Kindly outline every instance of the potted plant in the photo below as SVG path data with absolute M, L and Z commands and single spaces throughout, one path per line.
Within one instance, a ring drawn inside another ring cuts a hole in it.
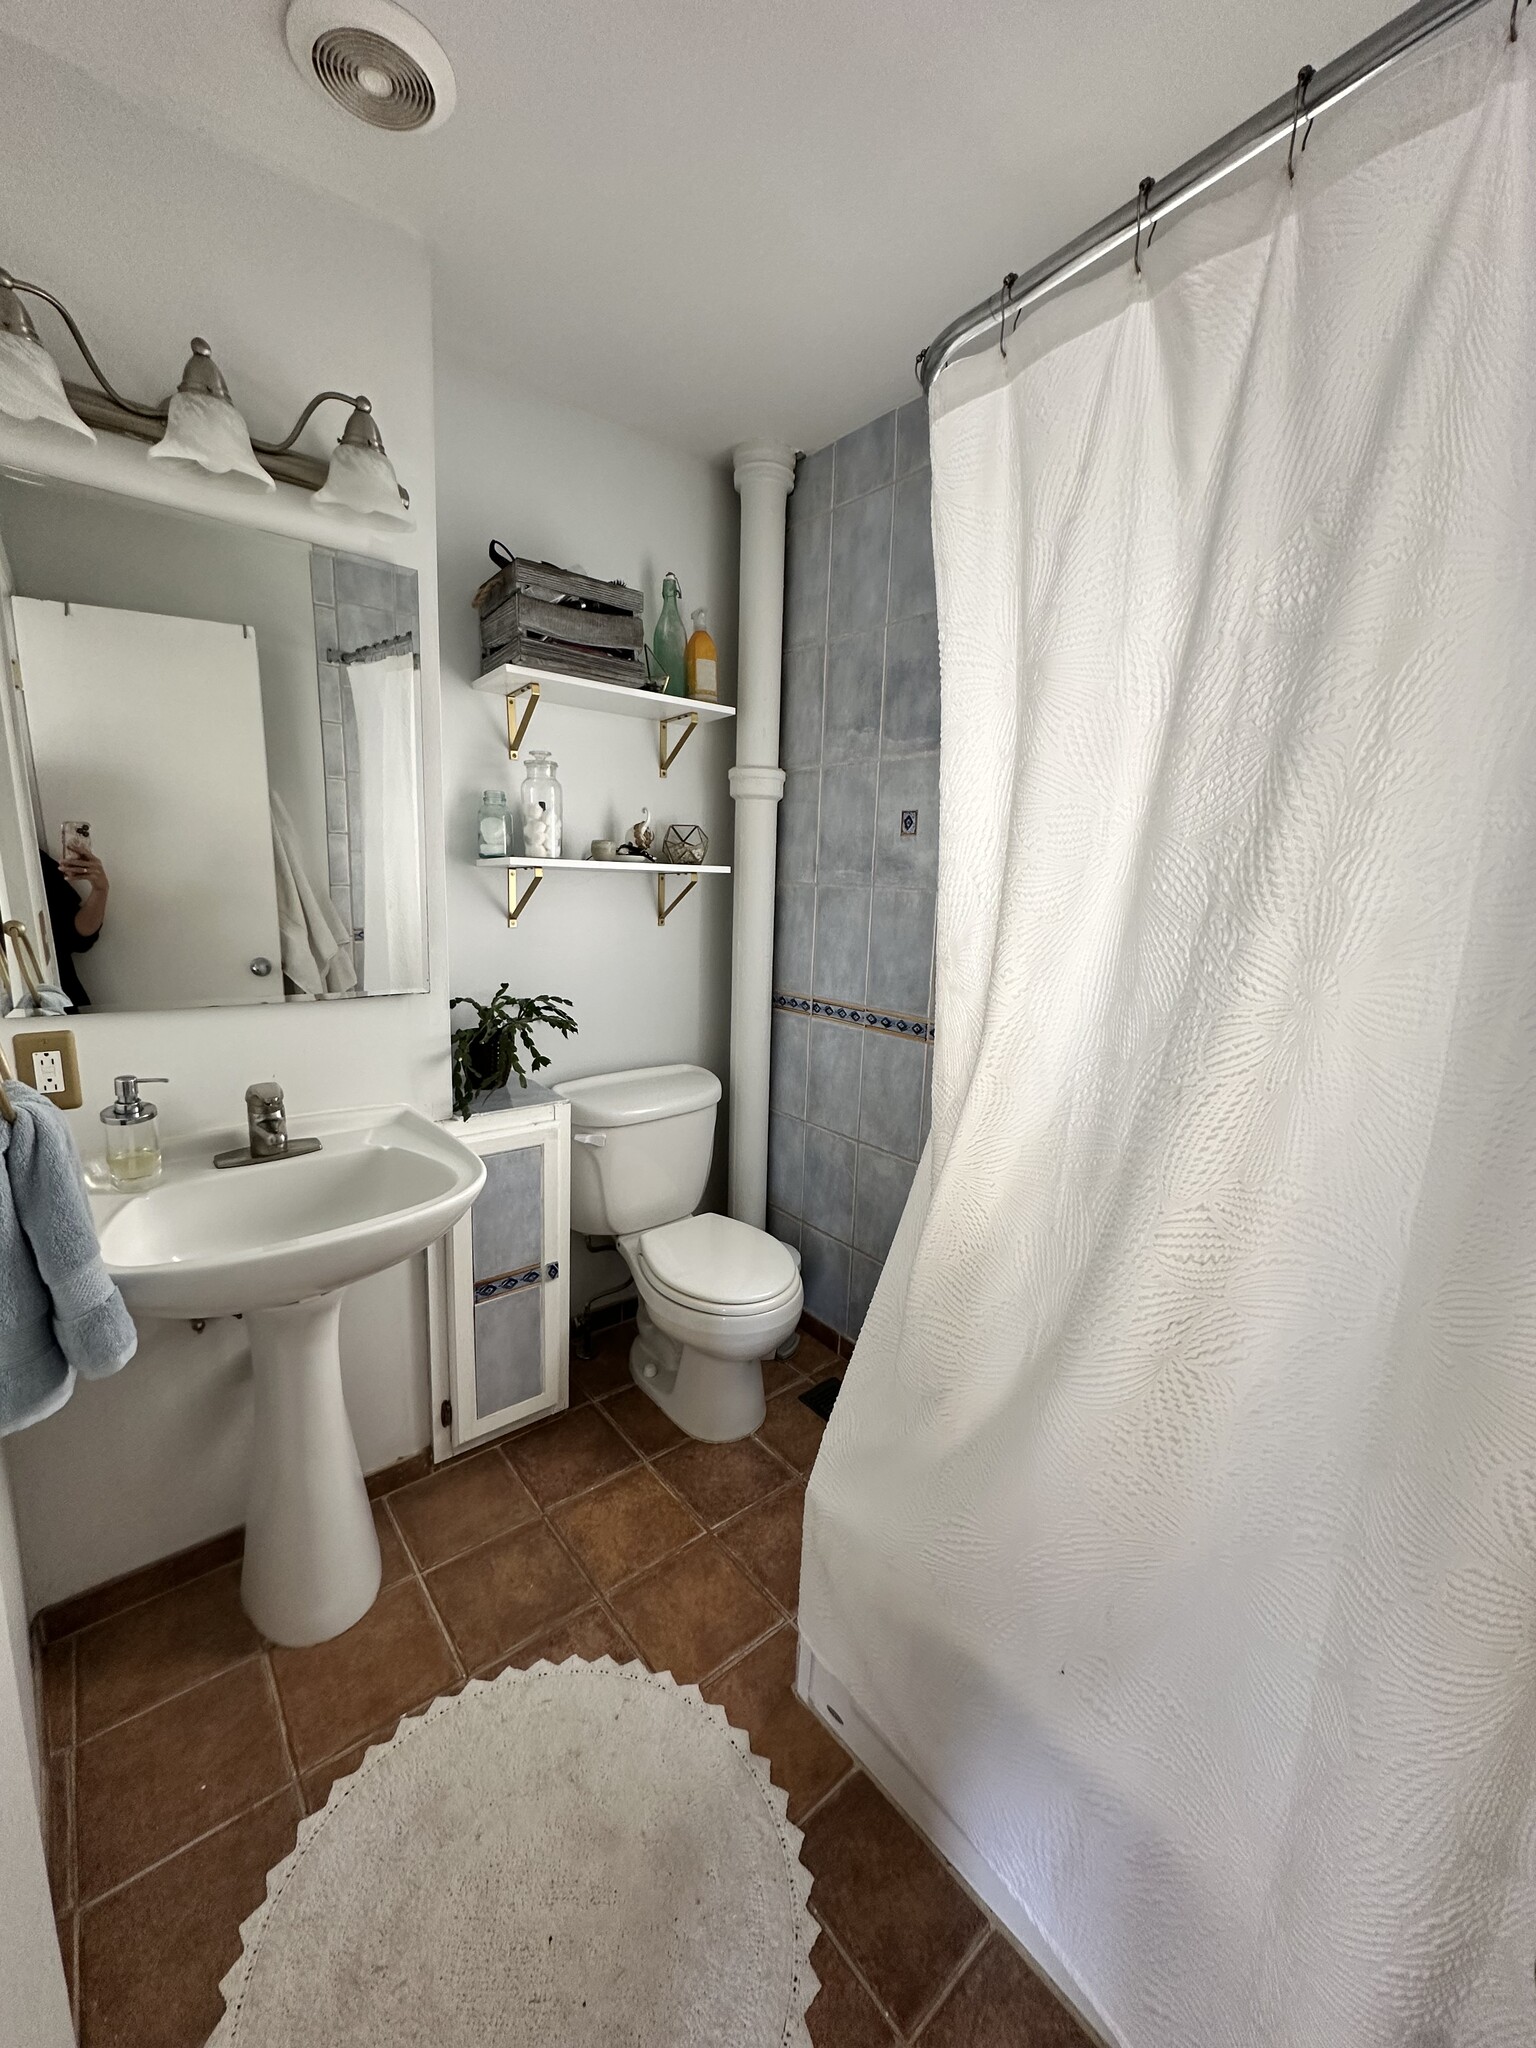
M 504 982 L 486 1005 L 471 998 L 451 998 L 449 1010 L 465 1005 L 475 1012 L 475 1022 L 451 1031 L 451 1063 L 454 1113 L 467 1121 L 478 1097 L 506 1087 L 515 1072 L 521 1087 L 528 1086 L 523 1056 L 527 1055 L 532 1073 L 552 1064 L 533 1039 L 533 1027 L 549 1027 L 568 1037 L 579 1029 L 566 1006 L 567 998 L 548 996 L 511 997 Z

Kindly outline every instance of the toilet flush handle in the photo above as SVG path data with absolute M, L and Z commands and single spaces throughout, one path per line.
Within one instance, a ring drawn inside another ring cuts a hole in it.
M 576 1132 L 572 1134 L 572 1143 L 598 1148 L 606 1146 L 606 1134 L 602 1132 Z

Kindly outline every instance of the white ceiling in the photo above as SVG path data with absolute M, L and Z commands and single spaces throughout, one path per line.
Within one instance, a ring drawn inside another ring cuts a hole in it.
M 425 138 L 384 137 L 330 108 L 294 72 L 282 34 L 283 0 L 8 0 L 4 28 L 221 143 L 419 231 L 434 253 L 439 348 L 528 387 L 707 455 L 764 433 L 810 449 L 915 393 L 913 355 L 950 318 L 1131 195 L 1143 172 L 1161 173 L 1288 87 L 1302 61 L 1324 63 L 1389 17 L 1395 0 L 811 0 L 630 0 L 413 0 L 456 67 L 460 100 L 451 121 Z

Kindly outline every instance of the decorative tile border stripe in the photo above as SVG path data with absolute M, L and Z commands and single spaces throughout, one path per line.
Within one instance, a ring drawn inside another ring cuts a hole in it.
M 539 1285 L 546 1276 L 546 1269 L 539 1266 L 533 1266 L 524 1271 L 474 1283 L 473 1300 L 476 1306 L 531 1286 Z M 552 1280 L 558 1277 L 558 1264 L 552 1263 L 547 1267 L 547 1277 Z
M 828 1019 L 925 1042 L 932 1042 L 936 1033 L 932 1019 L 909 1017 L 877 1010 L 776 991 L 772 999 L 774 1009 Z

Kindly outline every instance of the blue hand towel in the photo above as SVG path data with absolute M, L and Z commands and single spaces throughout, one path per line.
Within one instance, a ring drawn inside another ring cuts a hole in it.
M 136 1351 L 136 1331 L 121 1296 L 102 1263 L 78 1156 L 67 1123 L 57 1110 L 29 1086 L 7 1082 L 15 1123 L 0 1122 L 0 1435 L 11 1433 L 55 1411 L 69 1398 L 77 1372 L 100 1378 L 119 1370 Z

